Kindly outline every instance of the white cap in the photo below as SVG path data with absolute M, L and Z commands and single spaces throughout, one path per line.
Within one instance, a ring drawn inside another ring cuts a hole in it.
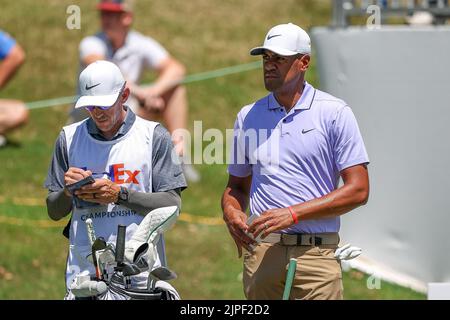
M 116 102 L 121 91 L 125 83 L 125 80 L 119 68 L 113 63 L 107 61 L 99 60 L 87 66 L 81 73 L 79 79 L 79 83 L 81 95 L 76 103 L 75 108 L 80 108 L 90 106 L 102 106 L 106 107 L 111 106 Z
M 268 50 L 273 52 L 282 56 L 290 56 L 298 54 L 311 54 L 311 43 L 309 35 L 300 27 L 292 23 L 282 24 L 275 26 L 267 33 L 263 46 L 253 48 L 250 52 L 251 55 L 260 55 L 264 53 L 264 50 Z

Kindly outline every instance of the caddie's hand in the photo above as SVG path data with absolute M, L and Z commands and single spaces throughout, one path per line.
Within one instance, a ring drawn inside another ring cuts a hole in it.
M 226 213 L 224 212 L 223 218 L 234 241 L 238 250 L 238 258 L 242 257 L 242 246 L 248 251 L 252 251 L 251 245 L 255 245 L 258 243 L 247 235 L 246 232 L 248 228 L 247 223 L 246 225 L 247 215 L 243 212 L 234 208 L 232 209 L 228 209 Z
M 72 184 L 85 178 L 93 174 L 90 170 L 85 170 L 78 168 L 74 167 L 70 167 L 66 173 L 64 175 L 65 186 Z M 68 197 L 72 197 L 72 196 L 69 191 L 65 188 L 64 187 L 64 192 Z
M 248 232 L 253 234 L 256 239 L 261 233 L 261 238 L 265 238 L 269 234 L 276 231 L 282 230 L 294 224 L 293 218 L 288 208 L 282 208 L 278 209 L 270 209 L 263 212 L 259 217 L 255 219 L 249 227 Z
M 95 179 L 95 182 L 90 185 L 85 186 L 81 188 L 77 191 L 75 193 L 79 198 L 85 201 L 102 204 L 107 204 L 117 202 L 120 190 L 120 186 L 108 179 L 102 179 Z

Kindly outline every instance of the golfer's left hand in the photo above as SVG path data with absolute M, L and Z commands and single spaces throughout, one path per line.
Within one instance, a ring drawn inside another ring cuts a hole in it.
M 264 238 L 269 234 L 276 231 L 282 230 L 294 224 L 292 216 L 288 208 L 282 208 L 280 209 L 270 209 L 263 212 L 260 217 L 256 218 L 253 222 L 249 227 L 247 231 L 253 234 L 255 238 L 261 234 L 261 237 Z
M 83 187 L 74 193 L 80 198 L 85 201 L 102 204 L 105 204 L 117 202 L 120 190 L 120 186 L 116 184 L 110 180 L 106 179 L 95 179 L 95 182 L 89 185 Z

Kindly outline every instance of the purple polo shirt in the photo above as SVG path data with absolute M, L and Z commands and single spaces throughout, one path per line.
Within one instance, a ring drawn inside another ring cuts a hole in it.
M 241 177 L 252 175 L 252 181 L 250 193 L 250 213 L 258 215 L 268 209 L 281 208 L 300 203 L 324 196 L 337 188 L 341 170 L 355 165 L 370 162 L 355 118 L 349 106 L 343 101 L 317 89 L 305 82 L 304 90 L 297 104 L 286 114 L 285 110 L 276 100 L 272 93 L 250 105 L 243 107 L 237 116 L 234 131 L 234 140 L 228 171 L 230 175 Z M 298 224 L 282 231 L 288 233 L 311 233 L 338 232 L 340 227 L 340 217 L 324 219 L 299 221 Z

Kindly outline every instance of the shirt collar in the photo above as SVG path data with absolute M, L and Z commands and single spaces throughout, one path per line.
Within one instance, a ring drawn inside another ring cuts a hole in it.
M 127 112 L 124 120 L 118 131 L 111 140 L 114 140 L 119 138 L 127 133 L 131 128 L 135 121 L 136 117 L 136 116 L 132 110 L 126 106 L 123 106 L 126 108 Z M 106 140 L 102 133 L 101 132 L 97 127 L 91 117 L 87 121 L 87 129 L 89 134 L 95 138 L 99 140 Z
M 299 110 L 305 110 L 310 109 L 311 106 L 314 98 L 315 92 L 315 88 L 306 81 L 304 81 L 304 86 L 302 94 L 300 98 L 292 109 Z M 269 97 L 268 98 L 268 106 L 269 110 L 280 108 L 284 108 L 278 102 L 275 97 L 273 93 L 270 93 Z

